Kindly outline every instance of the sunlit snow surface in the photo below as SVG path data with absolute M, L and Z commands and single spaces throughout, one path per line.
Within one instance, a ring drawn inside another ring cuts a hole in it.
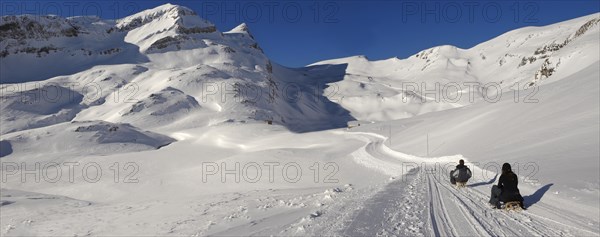
M 224 33 L 185 7 L 167 4 L 113 22 L 92 17 L 2 17 L 0 24 L 37 22 L 44 29 L 24 38 L 17 37 L 18 27 L 0 42 L 0 49 L 10 53 L 1 59 L 1 74 L 0 159 L 2 166 L 0 204 L 0 234 L 7 236 L 106 236 L 290 235 L 513 236 L 596 236 L 600 234 L 600 170 L 599 14 L 595 14 L 544 27 L 529 27 L 512 31 L 467 50 L 445 45 L 425 50 L 409 58 L 372 61 L 360 56 L 324 61 L 301 68 L 287 68 L 269 60 L 244 24 Z M 510 162 L 520 178 L 520 190 L 529 209 L 523 212 L 506 212 L 493 209 L 487 204 L 491 185 L 497 182 L 497 173 L 503 162 Z M 459 159 L 464 159 L 475 175 L 463 189 L 449 185 L 448 174 Z M 470 83 L 499 87 L 503 93 L 465 86 Z M 440 94 L 422 93 L 437 87 L 459 86 L 459 90 L 442 90 Z M 347 122 L 357 120 L 360 126 L 346 128 Z M 72 26 L 79 27 L 75 37 Z

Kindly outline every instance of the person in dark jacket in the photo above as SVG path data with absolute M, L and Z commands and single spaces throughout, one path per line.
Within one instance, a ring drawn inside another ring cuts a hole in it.
M 456 169 L 450 172 L 450 180 L 452 184 L 456 184 L 456 182 L 463 183 L 465 183 L 471 178 L 472 174 L 471 170 L 466 166 L 464 164 L 464 160 L 461 159 L 456 167 Z
M 519 202 L 520 207 L 525 209 L 522 197 L 518 188 L 518 176 L 513 172 L 509 163 L 504 163 L 502 167 L 502 173 L 499 179 L 498 185 L 494 185 L 492 188 L 492 193 L 490 203 L 491 204 L 498 208 L 500 207 L 500 200 L 504 203 L 515 201 Z

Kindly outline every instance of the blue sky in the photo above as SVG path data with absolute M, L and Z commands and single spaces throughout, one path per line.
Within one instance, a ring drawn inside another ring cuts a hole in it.
M 119 18 L 135 12 L 154 7 L 168 2 L 189 7 L 205 18 L 216 24 L 221 31 L 226 31 L 245 21 L 248 24 L 252 33 L 270 58 L 283 65 L 296 67 L 322 60 L 357 55 L 365 55 L 372 60 L 396 57 L 405 58 L 420 51 L 434 46 L 448 44 L 464 48 L 469 48 L 479 43 L 490 39 L 510 30 L 526 26 L 538 26 L 550 24 L 598 12 L 600 11 L 600 0 L 562 1 L 363 1 L 200 1 L 194 0 L 172 1 L 113 1 L 109 0 L 95 1 L 20 1 L 1 1 L 0 6 L 0 14 L 56 14 L 64 16 L 81 15 L 97 15 L 110 19 Z

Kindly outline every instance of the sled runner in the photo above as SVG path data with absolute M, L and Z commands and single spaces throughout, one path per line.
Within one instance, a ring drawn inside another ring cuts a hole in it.
M 509 202 L 508 201 L 505 205 L 504 203 L 504 209 L 507 211 L 511 211 L 511 210 L 515 211 L 519 211 L 522 210 L 522 209 L 519 202 L 517 201 L 513 201 Z

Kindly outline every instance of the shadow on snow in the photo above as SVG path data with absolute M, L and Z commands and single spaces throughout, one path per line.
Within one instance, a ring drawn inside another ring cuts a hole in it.
M 350 112 L 337 103 L 331 100 L 342 100 L 340 96 L 336 95 L 339 91 L 335 82 L 343 81 L 348 64 L 343 64 L 331 65 L 318 65 L 301 68 L 291 69 L 296 75 L 280 75 L 284 83 L 294 83 L 294 91 L 303 93 L 309 97 L 299 98 L 295 94 L 289 95 L 289 90 L 284 98 L 295 112 L 296 116 L 291 116 L 285 117 L 286 122 L 283 124 L 291 131 L 298 133 L 302 133 L 326 130 L 347 127 L 348 122 L 356 119 L 350 115 Z
M 524 203 L 529 207 L 535 204 L 540 201 L 545 194 L 550 188 L 552 185 L 553 187 L 553 183 L 551 183 L 546 185 L 545 185 L 540 188 L 532 194 L 527 196 L 524 196 Z
M 489 185 L 494 183 L 498 175 L 497 173 L 493 178 L 488 181 L 484 181 L 472 184 L 466 185 L 469 187 L 475 187 L 485 185 Z

